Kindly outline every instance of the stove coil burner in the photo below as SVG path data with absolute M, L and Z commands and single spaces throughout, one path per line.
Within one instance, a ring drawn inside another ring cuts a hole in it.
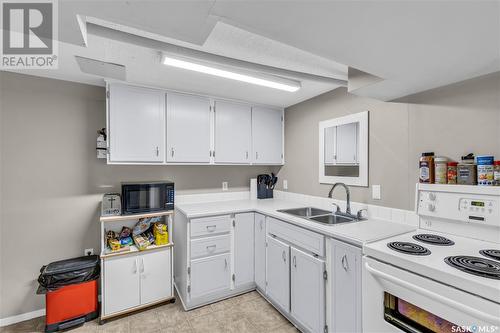
M 500 250 L 492 249 L 489 249 L 485 250 L 481 250 L 478 252 L 484 256 L 500 261 Z
M 413 236 L 413 239 L 426 243 L 434 245 L 450 246 L 455 244 L 453 241 L 447 238 L 438 235 L 430 234 L 418 234 Z
M 391 242 L 387 244 L 389 248 L 402 253 L 413 255 L 430 255 L 431 251 L 426 248 L 414 243 L 406 242 Z
M 450 256 L 443 259 L 447 264 L 464 272 L 475 275 L 488 278 L 500 280 L 500 263 L 495 261 L 479 257 L 467 256 Z

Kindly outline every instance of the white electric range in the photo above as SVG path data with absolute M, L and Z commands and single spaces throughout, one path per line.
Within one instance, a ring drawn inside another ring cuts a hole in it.
M 363 332 L 500 332 L 500 187 L 417 184 L 416 209 L 419 219 L 419 227 L 416 231 L 366 244 L 363 248 Z

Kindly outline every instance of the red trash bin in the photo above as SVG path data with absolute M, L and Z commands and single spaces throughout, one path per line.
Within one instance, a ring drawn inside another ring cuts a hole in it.
M 46 298 L 46 321 L 45 332 L 54 332 L 80 325 L 86 322 L 97 318 L 99 314 L 98 295 L 98 280 L 100 271 L 99 262 L 99 257 L 95 255 L 81 257 L 54 262 L 44 267 L 40 270 L 41 273 L 38 280 L 40 284 L 38 293 L 44 293 Z

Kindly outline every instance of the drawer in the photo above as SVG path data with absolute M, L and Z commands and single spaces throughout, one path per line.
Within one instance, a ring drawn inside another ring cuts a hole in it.
M 191 227 L 190 236 L 193 237 L 207 236 L 217 234 L 226 233 L 230 231 L 231 225 L 231 220 L 230 215 L 226 215 L 222 216 L 217 216 L 202 218 L 191 219 Z
M 230 235 L 220 235 L 222 236 L 217 236 L 191 240 L 191 257 L 192 259 L 209 256 L 226 252 L 229 252 L 230 248 Z
M 325 252 L 325 239 L 323 235 L 316 233 L 270 217 L 267 217 L 267 223 L 268 233 L 272 234 L 291 243 L 292 244 L 318 255 L 324 258 Z

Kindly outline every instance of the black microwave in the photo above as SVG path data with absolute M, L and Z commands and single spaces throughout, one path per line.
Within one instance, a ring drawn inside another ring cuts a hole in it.
M 158 182 L 144 182 L 122 183 L 122 215 L 156 212 L 174 209 L 174 182 L 169 182 L 162 181 Z

